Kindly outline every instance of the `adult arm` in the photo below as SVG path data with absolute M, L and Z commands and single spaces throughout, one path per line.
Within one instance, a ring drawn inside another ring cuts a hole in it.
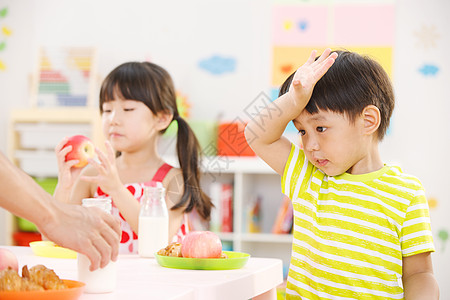
M 118 221 L 111 216 L 98 209 L 90 209 L 54 201 L 51 195 L 46 192 L 29 176 L 11 163 L 4 155 L 0 153 L 0 206 L 20 217 L 27 219 L 36 224 L 41 233 L 61 246 L 69 248 L 86 255 L 91 261 L 91 270 L 106 266 L 109 261 L 117 259 L 120 234 L 120 227 Z

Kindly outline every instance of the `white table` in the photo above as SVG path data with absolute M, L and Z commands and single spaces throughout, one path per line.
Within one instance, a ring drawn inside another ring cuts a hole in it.
M 159 266 L 155 259 L 150 258 L 146 259 L 135 255 L 120 255 L 117 262 L 118 278 L 118 283 L 116 292 L 105 294 L 83 294 L 79 299 L 84 300 L 124 299 L 129 300 L 145 299 L 160 300 L 208 300 L 213 299 L 218 300 L 241 299 L 246 300 L 259 295 L 263 299 L 276 299 L 275 287 L 283 282 L 282 267 L 281 259 L 263 258 L 255 258 L 251 257 L 243 268 L 235 270 L 208 271 L 204 270 L 186 270 L 166 268 Z M 28 265 L 29 268 L 37 264 L 42 264 L 49 268 L 53 269 L 60 278 L 77 280 L 77 264 L 76 259 L 64 259 L 40 257 L 33 254 L 30 247 L 5 247 L 14 252 L 19 259 L 19 270 L 24 265 Z

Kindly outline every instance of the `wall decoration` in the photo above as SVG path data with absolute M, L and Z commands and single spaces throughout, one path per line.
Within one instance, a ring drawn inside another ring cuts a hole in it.
M 390 3 L 367 5 L 353 3 L 349 4 L 334 2 L 332 6 L 329 1 L 310 1 L 309 3 L 289 1 L 273 1 L 272 38 L 273 42 L 272 59 L 272 90 L 278 90 L 282 83 L 302 64 L 307 60 L 312 50 L 317 50 L 319 54 L 328 47 L 338 50 L 344 49 L 371 56 L 381 64 L 388 74 L 392 77 L 392 68 L 395 16 L 394 4 Z M 294 126 L 289 125 L 284 133 L 293 133 L 297 132 Z M 277 98 L 272 91 L 272 97 Z
M 282 46 L 315 45 L 325 45 L 327 36 L 327 25 L 328 7 L 324 5 L 310 5 L 306 6 L 300 5 L 273 6 L 273 45 Z
M 8 8 L 7 7 L 3 7 L 5 8 L 0 9 L 0 19 L 5 18 L 7 16 L 8 12 Z
M 308 20 L 300 20 L 297 25 L 298 25 L 299 30 L 302 31 L 306 31 L 308 28 L 309 23 Z
M 231 57 L 225 57 L 217 55 L 214 55 L 210 57 L 202 60 L 201 60 L 198 65 L 200 68 L 214 75 L 221 75 L 225 73 L 230 73 L 235 71 L 237 63 L 235 58 Z
M 177 107 L 179 114 L 182 118 L 186 120 L 189 119 L 190 115 L 191 104 L 188 100 L 187 96 L 181 92 L 177 90 L 176 93 L 176 99 Z M 178 128 L 178 123 L 176 122 L 172 122 L 168 127 L 165 132 L 164 137 L 167 138 L 171 138 L 172 140 L 168 143 L 166 142 L 167 146 L 166 147 L 170 146 L 171 142 L 172 143 L 176 141 L 172 138 L 176 135 Z
M 375 4 L 371 5 L 357 4 L 343 4 L 336 5 L 333 12 L 334 22 L 332 22 L 333 33 L 333 42 L 338 45 L 359 46 L 392 46 L 394 44 L 395 12 L 394 5 L 390 4 Z
M 441 252 L 444 252 L 445 250 L 445 246 L 449 237 L 449 234 L 447 229 L 440 229 L 438 233 L 438 237 L 441 243 Z
M 12 30 L 7 26 L 2 26 L 2 31 L 3 35 L 7 36 L 7 37 L 11 36 L 12 32 Z
M 438 206 L 438 200 L 434 197 L 431 197 L 427 198 L 428 205 L 430 210 L 436 209 Z
M 319 54 L 323 52 L 327 46 L 333 49 L 344 49 L 360 53 L 372 57 L 380 63 L 388 74 L 388 75 L 392 77 L 392 62 L 393 56 L 392 47 L 385 47 L 381 46 L 375 47 L 356 47 L 352 46 L 344 47 L 337 45 L 330 44 L 328 45 L 319 45 L 307 47 L 281 46 L 273 46 L 272 71 L 272 85 L 276 87 L 281 85 L 291 73 L 295 71 L 298 67 L 306 61 L 312 50 L 317 50 Z
M 291 30 L 293 26 L 293 22 L 291 20 L 287 20 L 283 22 L 283 28 L 286 30 Z
M 414 31 L 414 34 L 417 39 L 416 46 L 423 49 L 427 50 L 431 48 L 436 48 L 437 44 L 437 42 L 440 38 L 441 37 L 437 30 L 436 26 L 432 25 L 422 25 L 420 29 Z
M 177 107 L 179 114 L 181 117 L 186 119 L 190 117 L 190 111 L 191 105 L 185 95 L 178 91 L 176 93 L 176 99 Z
M 421 74 L 425 76 L 429 76 L 431 77 L 436 76 L 439 71 L 439 67 L 435 65 L 431 64 L 423 64 L 418 70 Z
M 435 25 L 422 25 L 419 29 L 413 32 L 416 39 L 416 47 L 422 50 L 427 51 L 436 48 L 441 37 Z M 426 77 L 434 77 L 438 75 L 440 69 L 438 65 L 431 63 L 425 63 L 419 67 L 418 65 L 417 71 L 422 75 Z
M 1 25 L 0 23 L 1 28 L 0 41 L 0 52 L 6 51 L 5 50 L 7 45 L 6 40 L 7 38 L 11 36 L 12 32 L 12 30 L 6 25 Z M 9 8 L 5 7 L 0 9 L 0 21 L 5 18 L 7 17 L 8 13 L 8 9 Z M 0 56 L 0 71 L 6 71 L 7 69 L 6 65 L 2 58 Z

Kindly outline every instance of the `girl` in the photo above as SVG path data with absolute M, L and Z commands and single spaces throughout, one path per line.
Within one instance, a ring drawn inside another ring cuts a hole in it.
M 58 185 L 55 192 L 55 198 L 61 201 L 80 204 L 83 198 L 96 197 L 110 197 L 113 201 L 113 214 L 120 217 L 122 232 L 120 253 L 137 253 L 138 218 L 140 209 L 140 200 L 143 193 L 143 187 L 151 182 L 161 182 L 167 191 L 166 201 L 169 212 L 169 235 L 172 241 L 181 241 L 188 231 L 187 214 L 195 209 L 204 220 L 209 220 L 212 204 L 208 196 L 204 194 L 200 187 L 199 154 L 199 144 L 193 132 L 185 120 L 181 118 L 177 109 L 175 92 L 172 80 L 167 71 L 158 65 L 147 62 L 129 62 L 119 66 L 108 75 L 101 86 L 100 95 L 100 109 L 102 117 L 103 132 L 106 138 L 106 153 L 96 150 L 100 163 L 91 160 L 89 165 L 81 171 L 72 167 L 78 162 L 74 160 L 65 162 L 65 155 L 71 151 L 71 146 L 65 147 L 66 138 L 55 147 L 59 168 Z M 180 168 L 174 168 L 163 161 L 157 150 L 158 137 L 163 134 L 172 121 L 178 122 L 177 151 Z

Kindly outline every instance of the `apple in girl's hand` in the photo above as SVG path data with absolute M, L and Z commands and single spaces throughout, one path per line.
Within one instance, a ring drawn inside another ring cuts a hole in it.
M 222 244 L 219 237 L 215 233 L 208 231 L 192 231 L 186 235 L 182 243 L 181 251 L 183 257 L 190 258 L 220 258 L 222 253 Z
M 79 162 L 73 167 L 78 168 L 82 168 L 88 164 L 88 159 L 93 158 L 95 154 L 95 147 L 91 140 L 85 136 L 81 135 L 77 135 L 70 137 L 64 147 L 71 145 L 73 150 L 67 154 L 64 161 L 75 160 L 79 160 Z
M 9 267 L 16 271 L 18 271 L 18 262 L 17 258 L 13 252 L 5 248 L 0 248 L 0 271 Z

